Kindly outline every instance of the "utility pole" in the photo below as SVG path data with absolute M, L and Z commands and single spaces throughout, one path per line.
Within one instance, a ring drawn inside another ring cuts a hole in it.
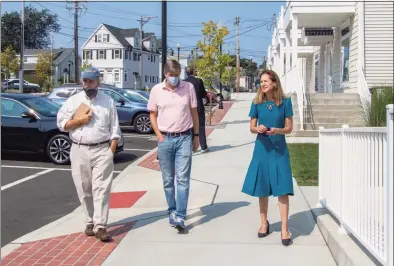
M 51 37 L 50 35 L 51 39 L 51 83 L 55 84 L 53 83 L 55 83 L 53 79 L 53 32 L 51 32 Z
M 153 18 L 152 16 L 148 16 L 148 17 L 141 16 L 141 18 L 140 20 L 136 20 L 140 22 L 140 54 L 139 71 L 140 77 L 139 84 L 139 88 L 143 90 L 142 86 L 143 70 L 143 42 L 144 40 L 143 35 L 144 37 L 143 31 L 143 27 L 149 20 Z
M 162 58 L 161 62 L 162 60 L 161 66 L 162 80 L 163 82 L 165 78 L 164 69 L 164 65 L 166 64 L 167 54 L 167 2 L 168 1 L 164 0 L 162 2 L 162 27 L 161 31 L 162 41 Z
M 19 82 L 19 93 L 23 93 L 24 77 L 24 20 L 25 6 L 25 2 L 26 1 L 22 0 L 22 4 L 21 21 L 21 34 L 20 53 L 20 63 Z
M 240 81 L 240 54 L 239 37 L 239 26 L 240 20 L 238 15 L 236 18 L 235 24 L 236 26 L 236 89 L 237 93 L 239 93 Z
M 221 100 L 221 104 L 219 104 L 219 109 L 223 109 L 222 100 L 223 99 L 222 92 L 222 71 L 223 70 L 219 69 L 219 87 Z M 223 40 L 220 41 L 219 50 L 219 55 L 222 56 L 222 44 Z M 220 30 L 222 26 L 222 24 L 220 20 L 218 27 L 218 30 Z
M 79 58 L 78 53 L 79 55 L 78 40 L 78 14 L 79 10 L 78 1 L 75 1 L 74 18 L 74 56 L 75 54 L 74 61 L 74 79 L 76 84 L 79 84 L 79 78 L 78 74 L 79 70 Z

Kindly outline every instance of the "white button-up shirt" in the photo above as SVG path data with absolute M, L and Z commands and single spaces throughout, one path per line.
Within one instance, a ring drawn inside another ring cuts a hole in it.
M 103 93 L 99 90 L 95 98 L 91 99 L 87 97 L 84 91 L 70 97 L 59 110 L 57 117 L 57 125 L 60 130 L 66 132 L 65 127 L 66 123 L 71 119 L 81 103 L 84 103 L 92 109 L 93 113 L 92 118 L 89 123 L 69 131 L 69 135 L 72 140 L 79 143 L 92 144 L 114 139 L 120 139 L 120 130 L 118 116 L 116 106 L 113 99 Z

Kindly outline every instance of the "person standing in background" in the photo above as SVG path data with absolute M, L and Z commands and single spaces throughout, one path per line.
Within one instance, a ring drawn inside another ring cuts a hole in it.
M 205 118 L 205 108 L 203 103 L 203 99 L 206 98 L 207 94 L 203 81 L 203 80 L 194 76 L 195 75 L 193 67 L 187 67 L 186 72 L 188 76 L 184 81 L 190 82 L 194 87 L 196 93 L 197 101 L 197 108 L 199 123 L 199 139 L 202 153 L 203 152 L 208 152 L 209 150 L 207 144 L 205 126 L 206 119 Z

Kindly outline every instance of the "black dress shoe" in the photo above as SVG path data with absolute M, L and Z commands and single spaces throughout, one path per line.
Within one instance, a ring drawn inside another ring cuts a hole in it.
M 87 226 L 86 224 L 85 233 L 87 236 L 94 236 L 95 234 L 93 230 L 94 226 L 93 224 L 88 224 Z
M 290 238 L 286 239 L 283 239 L 282 237 L 282 233 L 281 235 L 281 239 L 282 243 L 284 246 L 289 246 L 292 242 L 291 235 L 290 233 Z
M 265 233 L 258 232 L 258 238 L 262 238 L 268 236 L 270 232 L 269 229 L 269 225 L 270 225 L 267 219 L 267 229 Z

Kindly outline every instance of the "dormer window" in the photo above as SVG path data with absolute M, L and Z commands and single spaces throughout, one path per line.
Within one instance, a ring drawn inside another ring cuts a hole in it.
M 96 34 L 95 37 L 95 42 L 99 42 L 99 43 L 103 42 L 104 43 L 108 43 L 110 39 L 109 34 Z

